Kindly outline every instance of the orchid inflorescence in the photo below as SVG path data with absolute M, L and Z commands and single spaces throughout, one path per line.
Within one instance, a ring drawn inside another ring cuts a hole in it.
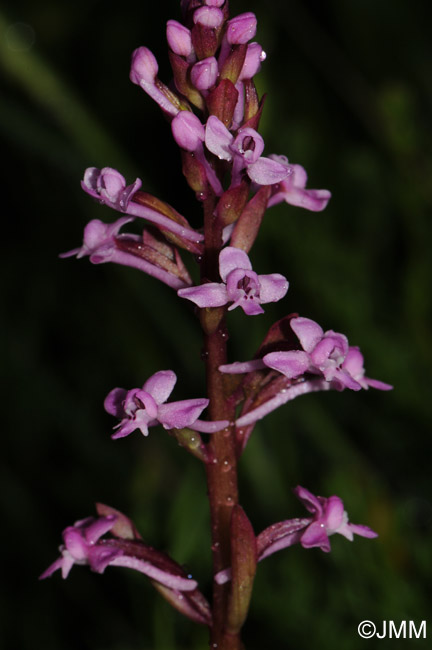
M 325 331 L 317 322 L 293 313 L 274 323 L 251 360 L 228 362 L 226 346 L 227 313 L 240 306 L 245 318 L 264 313 L 263 305 L 280 301 L 286 296 L 290 284 L 282 274 L 255 272 L 249 255 L 268 208 L 283 202 L 312 211 L 323 211 L 331 196 L 329 191 L 306 189 L 307 175 L 301 164 L 291 164 L 283 154 L 264 154 L 265 144 L 258 130 L 263 107 L 253 80 L 267 56 L 259 43 L 253 41 L 257 25 L 255 14 L 248 12 L 229 19 L 228 3 L 223 0 L 182 0 L 183 23 L 170 19 L 165 27 L 174 82 L 168 86 L 158 78 L 158 64 L 151 50 L 142 46 L 133 51 L 130 79 L 158 104 L 170 125 L 173 138 L 180 151 L 183 175 L 204 210 L 203 228 L 195 228 L 170 204 L 142 190 L 140 178 L 129 184 L 116 169 L 88 167 L 81 186 L 88 195 L 122 215 L 110 225 L 94 219 L 85 227 L 83 245 L 61 256 L 89 257 L 93 264 L 112 262 L 139 270 L 174 289 L 177 296 L 193 303 L 203 331 L 208 397 L 168 401 L 178 378 L 173 370 L 158 370 L 137 389 L 112 388 L 105 400 L 105 410 L 118 420 L 111 438 L 122 438 L 137 430 L 147 437 L 150 427 L 160 425 L 187 450 L 205 463 L 212 525 L 214 591 L 212 608 L 195 583 L 173 559 L 145 544 L 131 521 L 117 510 L 97 504 L 98 517 L 81 520 L 64 530 L 60 557 L 40 576 L 44 579 L 59 569 L 65 579 L 74 564 L 85 564 L 100 574 L 109 566 L 129 567 L 146 575 L 169 602 L 191 620 L 210 626 L 211 643 L 221 648 L 240 648 L 240 631 L 247 614 L 257 562 L 293 544 L 330 551 L 329 536 L 337 532 L 352 541 L 354 534 L 371 538 L 377 534 L 366 526 L 350 524 L 340 497 L 319 498 L 299 485 L 294 492 L 312 515 L 273 524 L 257 535 L 238 500 L 237 463 L 257 422 L 292 399 L 311 392 L 329 390 L 391 389 L 388 384 L 366 377 L 360 348 L 349 345 L 346 335 L 331 330 Z M 195 285 L 182 256 L 187 255 L 200 266 L 200 283 Z M 143 223 L 142 234 L 119 232 L 132 222 Z M 199 419 L 206 408 L 208 419 Z M 228 375 L 240 376 L 230 383 Z

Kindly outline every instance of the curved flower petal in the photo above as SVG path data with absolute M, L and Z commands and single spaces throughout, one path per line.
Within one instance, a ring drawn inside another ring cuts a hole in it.
M 167 429 L 175 428 L 178 429 L 190 426 L 196 421 L 204 409 L 208 406 L 209 400 L 205 398 L 197 398 L 164 404 L 159 407 L 158 414 L 158 421 Z
M 302 317 L 292 318 L 290 322 L 291 327 L 297 336 L 303 348 L 307 352 L 311 352 L 324 335 L 324 332 L 319 324 L 310 319 Z
M 261 157 L 254 163 L 248 166 L 247 173 L 251 180 L 260 185 L 272 185 L 280 182 L 286 178 L 291 174 L 291 168 L 265 157 Z
M 366 538 L 374 538 L 378 537 L 378 533 L 377 533 L 367 526 L 363 525 L 354 524 L 350 523 L 349 525 L 353 533 Z
M 324 525 L 316 521 L 309 525 L 301 536 L 300 543 L 305 548 L 310 548 L 317 547 L 321 548 L 325 552 L 329 552 L 331 549 L 330 543 Z
M 294 378 L 303 374 L 309 368 L 309 360 L 308 355 L 303 351 L 293 350 L 291 351 L 281 351 L 269 353 L 263 357 L 263 361 L 266 366 L 275 370 L 283 374 L 288 378 Z
M 221 250 L 219 257 L 219 268 L 220 276 L 225 283 L 228 275 L 235 269 L 252 270 L 252 265 L 246 252 L 236 247 L 228 246 Z
M 152 375 L 143 385 L 143 390 L 151 394 L 158 405 L 164 403 L 170 395 L 176 383 L 177 379 L 176 374 L 171 370 L 165 370 L 163 371 L 159 371 Z
M 111 390 L 107 396 L 104 401 L 104 409 L 111 415 L 117 418 L 121 419 L 124 414 L 124 401 L 126 397 L 128 391 L 122 388 L 117 387 Z
M 273 274 L 259 275 L 260 293 L 260 299 L 261 303 L 276 302 L 283 298 L 287 292 L 289 287 L 289 283 L 285 277 L 280 274 L 274 273 Z
M 318 497 L 313 494 L 308 490 L 301 486 L 297 486 L 293 491 L 297 497 L 303 504 L 308 511 L 321 517 L 323 511 L 321 502 Z
M 211 115 L 207 120 L 205 132 L 205 144 L 208 150 L 219 158 L 228 161 L 232 160 L 232 153 L 229 147 L 233 140 L 233 136 L 221 121 L 215 116 Z
M 225 285 L 221 283 L 206 283 L 198 286 L 181 289 L 177 292 L 178 296 L 185 298 L 192 301 L 199 307 L 217 307 L 225 305 L 228 301 L 228 297 Z
M 341 525 L 343 521 L 344 515 L 344 506 L 342 501 L 339 497 L 335 496 L 330 496 L 327 500 L 324 510 L 325 525 L 328 530 L 327 532 L 336 531 Z

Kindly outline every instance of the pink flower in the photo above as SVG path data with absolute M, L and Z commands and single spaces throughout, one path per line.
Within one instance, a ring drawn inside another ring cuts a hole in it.
M 128 391 L 122 388 L 115 388 L 109 393 L 104 402 L 104 407 L 107 412 L 121 420 L 120 424 L 116 426 L 117 432 L 112 435 L 113 439 L 122 438 L 139 429 L 144 436 L 148 436 L 148 427 L 160 424 L 166 429 L 179 429 L 187 427 L 197 431 L 211 433 L 221 430 L 229 425 L 229 421 L 206 421 L 198 420 L 199 416 L 208 405 L 209 400 L 204 398 L 192 399 L 166 403 L 172 391 L 177 380 L 175 373 L 170 370 L 156 372 L 146 381 L 142 388 L 132 389 Z
M 338 496 L 332 496 L 328 498 L 316 496 L 303 487 L 299 486 L 293 491 L 313 517 L 302 519 L 293 519 L 280 522 L 271 526 L 258 535 L 257 539 L 258 555 L 259 561 L 277 551 L 299 542 L 305 548 L 317 547 L 328 553 L 331 549 L 329 537 L 337 533 L 342 535 L 350 541 L 353 541 L 354 534 L 368 538 L 376 538 L 378 534 L 365 525 L 350 524 L 342 501 Z
M 291 174 L 291 167 L 274 160 L 260 156 L 264 149 L 264 140 L 254 129 L 247 127 L 239 130 L 237 136 L 233 136 L 223 123 L 216 116 L 212 115 L 207 120 L 205 132 L 205 143 L 208 150 L 222 160 L 233 161 L 232 186 L 239 184 L 241 171 L 245 169 L 247 174 L 252 181 L 259 185 L 271 185 L 275 183 L 279 183 Z
M 270 526 L 259 534 L 256 539 L 258 562 L 278 551 L 298 543 L 307 549 L 316 547 L 325 552 L 330 552 L 331 548 L 329 537 L 334 534 L 340 534 L 352 542 L 355 534 L 367 538 L 375 538 L 379 535 L 367 526 L 350 523 L 342 501 L 337 495 L 326 498 L 314 495 L 305 488 L 298 486 L 293 491 L 312 516 L 303 518 L 296 518 L 279 522 Z M 231 569 L 228 568 L 219 572 L 215 577 L 217 584 L 223 584 L 231 579 Z
M 185 288 L 178 291 L 179 296 L 192 301 L 199 307 L 217 307 L 232 303 L 228 308 L 229 311 L 239 306 L 249 315 L 264 313 L 261 304 L 279 301 L 287 292 L 289 284 L 285 277 L 279 274 L 258 275 L 253 271 L 249 257 L 243 250 L 233 247 L 226 247 L 221 252 L 219 258 L 219 270 L 223 283 L 208 283 L 193 287 Z
M 191 591 L 197 588 L 197 582 L 186 576 L 181 567 L 177 565 L 166 555 L 144 544 L 141 540 L 117 539 L 119 536 L 101 539 L 106 533 L 112 531 L 118 518 L 114 515 L 110 515 L 103 517 L 90 517 L 78 521 L 72 526 L 67 527 L 63 532 L 63 544 L 60 548 L 61 555 L 39 578 L 44 579 L 50 576 L 60 569 L 65 580 L 74 564 L 83 565 L 88 565 L 90 569 L 98 573 L 103 573 L 108 566 L 119 566 L 136 570 L 146 575 L 151 579 L 171 589 L 186 591 Z
M 115 210 L 122 212 L 134 217 L 142 218 L 189 241 L 198 242 L 203 240 L 203 236 L 190 228 L 178 223 L 161 213 L 137 202 L 133 197 L 143 184 L 138 177 L 132 185 L 126 186 L 126 180 L 117 170 L 107 167 L 100 169 L 91 166 L 85 170 L 84 177 L 81 183 L 81 187 L 86 193 Z
M 122 244 L 131 243 L 138 246 L 142 239 L 138 235 L 118 233 L 122 226 L 132 221 L 134 217 L 123 217 L 111 224 L 106 224 L 99 220 L 92 220 L 85 226 L 82 246 L 60 255 L 61 259 L 75 255 L 78 259 L 88 255 L 92 264 L 114 263 L 135 268 L 148 274 L 175 289 L 183 288 L 192 282 L 186 277 L 181 277 L 150 262 L 137 255 L 133 254 L 122 249 Z

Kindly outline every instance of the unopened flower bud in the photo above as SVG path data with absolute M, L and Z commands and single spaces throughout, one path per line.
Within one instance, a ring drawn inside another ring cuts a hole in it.
M 174 20 L 169 20 L 167 23 L 166 35 L 169 46 L 173 52 L 181 56 L 188 57 L 192 51 L 191 35 L 189 29 L 178 22 Z
M 151 51 L 143 46 L 133 50 L 130 76 L 130 80 L 139 86 L 141 81 L 145 81 L 147 83 L 154 83 L 158 70 L 158 65 L 155 57 Z
M 239 76 L 239 80 L 250 79 L 254 77 L 254 75 L 258 73 L 261 67 L 261 63 L 266 59 L 266 55 L 259 43 L 254 42 L 248 45 L 245 60 Z
M 238 44 L 245 44 L 254 37 L 256 33 L 257 21 L 256 16 L 251 12 L 246 12 L 230 20 L 228 24 L 226 35 L 228 41 L 231 45 Z
M 192 152 L 196 150 L 200 143 L 204 141 L 205 134 L 204 127 L 197 116 L 193 113 L 189 111 L 181 111 L 173 118 L 171 125 L 173 135 L 176 142 L 182 149 Z
M 217 60 L 213 57 L 208 57 L 194 64 L 191 70 L 191 80 L 194 86 L 199 90 L 207 90 L 215 84 L 218 76 L 218 65 Z
M 222 11 L 216 7 L 201 6 L 194 13 L 193 20 L 195 24 L 199 23 L 201 25 L 208 28 L 218 28 L 222 24 L 224 17 Z

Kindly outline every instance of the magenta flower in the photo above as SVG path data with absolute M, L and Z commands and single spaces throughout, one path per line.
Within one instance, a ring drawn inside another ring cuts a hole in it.
M 222 160 L 233 161 L 232 180 L 231 186 L 235 186 L 239 184 L 242 170 L 246 169 L 246 173 L 252 181 L 260 185 L 270 185 L 281 182 L 291 174 L 291 167 L 274 160 L 260 156 L 264 149 L 264 140 L 254 129 L 248 127 L 239 129 L 236 138 L 215 115 L 211 115 L 207 120 L 205 132 L 205 143 L 208 150 Z
M 128 391 L 122 388 L 115 388 L 109 393 L 104 402 L 104 407 L 107 412 L 121 420 L 120 424 L 116 426 L 117 432 L 112 435 L 113 439 L 122 438 L 139 429 L 144 436 L 148 436 L 148 427 L 160 424 L 166 429 L 179 429 L 187 427 L 196 431 L 211 433 L 221 430 L 229 425 L 228 420 L 216 421 L 206 421 L 198 420 L 199 416 L 208 405 L 209 400 L 204 398 L 192 399 L 169 403 L 165 403 L 170 395 L 177 380 L 175 373 L 170 370 L 157 372 L 148 379 L 141 389 L 137 388 Z
M 108 566 L 119 566 L 136 570 L 170 589 L 185 591 L 191 591 L 197 588 L 197 582 L 187 577 L 183 570 L 168 557 L 140 541 L 134 541 L 112 538 L 100 539 L 114 528 L 117 518 L 114 514 L 103 517 L 90 517 L 78 521 L 72 526 L 67 527 L 63 532 L 63 544 L 60 548 L 61 555 L 39 578 L 44 579 L 51 576 L 55 571 L 60 570 L 64 579 L 68 576 L 70 571 L 74 564 L 83 565 L 89 565 L 90 569 L 98 573 L 103 573 Z
M 157 79 L 158 67 L 157 60 L 151 51 L 145 47 L 139 47 L 133 51 L 131 64 L 130 79 L 133 83 L 140 86 L 160 107 L 168 116 L 175 116 L 180 109 L 177 97 L 162 83 Z M 170 30 L 170 45 L 176 47 L 174 40 L 173 30 Z M 185 47 L 183 42 L 180 47 Z M 178 34 L 176 39 L 178 44 Z
M 100 264 L 110 262 L 135 268 L 146 273 L 173 288 L 177 289 L 188 286 L 191 282 L 184 272 L 182 277 L 157 266 L 139 256 L 123 250 L 121 246 L 128 242 L 137 245 L 143 240 L 137 235 L 129 234 L 119 234 L 120 229 L 124 224 L 134 221 L 133 217 L 123 217 L 111 224 L 106 224 L 98 220 L 92 220 L 86 225 L 84 232 L 83 245 L 79 248 L 74 249 L 60 255 L 61 259 L 75 255 L 78 259 L 88 255 L 92 264 Z
M 378 534 L 366 526 L 349 523 L 347 514 L 342 501 L 339 497 L 333 496 L 326 498 L 314 495 L 304 488 L 299 486 L 293 491 L 313 517 L 294 519 L 280 522 L 271 526 L 257 536 L 258 558 L 261 560 L 277 551 L 297 543 L 301 544 L 305 548 L 317 547 L 328 553 L 331 549 L 329 537 L 337 533 L 346 537 L 349 541 L 353 541 L 354 534 L 368 538 L 376 538 Z
M 370 386 L 379 390 L 391 390 L 392 386 L 381 381 L 367 378 L 363 366 L 363 357 L 358 347 L 349 347 L 346 336 L 331 330 L 324 332 L 317 323 L 308 318 L 298 317 L 290 319 L 290 325 L 300 341 L 303 350 L 282 350 L 268 353 L 260 359 L 223 365 L 218 368 L 222 372 L 232 374 L 242 374 L 268 368 L 279 372 L 287 378 L 287 384 L 281 391 L 279 387 L 265 402 L 241 415 L 236 421 L 236 427 L 247 426 L 256 422 L 289 401 L 307 393 L 331 389 L 342 390 L 346 388 L 357 391 Z M 192 288 L 180 291 L 187 291 Z
M 146 206 L 140 204 L 134 200 L 134 196 L 141 186 L 141 180 L 137 178 L 132 185 L 126 186 L 125 178 L 116 170 L 108 167 L 101 169 L 90 167 L 85 170 L 84 178 L 81 182 L 82 189 L 94 198 L 114 209 L 135 217 L 143 218 L 161 228 L 178 235 L 183 238 L 197 243 L 203 240 L 203 236 L 191 229 Z
M 331 552 L 331 547 L 329 537 L 334 534 L 340 534 L 352 542 L 355 534 L 367 538 L 375 538 L 379 535 L 367 526 L 350 523 L 342 501 L 337 495 L 326 498 L 314 495 L 305 488 L 298 486 L 293 490 L 296 495 L 310 513 L 312 513 L 312 517 L 298 518 L 282 521 L 272 525 L 260 533 L 256 538 L 257 548 L 257 559 L 260 561 L 278 551 L 299 543 L 306 549 L 317 547 L 326 552 Z M 231 569 L 226 569 L 219 572 L 215 577 L 216 583 L 223 584 L 231 579 Z
M 273 187 L 273 193 L 268 202 L 268 207 L 271 207 L 283 201 L 289 204 L 307 209 L 311 211 L 321 211 L 325 209 L 331 197 L 331 193 L 327 190 L 322 189 L 318 190 L 310 189 L 306 189 L 307 177 L 305 169 L 301 166 L 297 164 L 289 165 L 288 160 L 285 156 L 271 154 L 269 158 L 292 169 L 292 174 Z
M 279 274 L 258 275 L 253 271 L 249 257 L 243 250 L 233 247 L 226 247 L 221 252 L 219 258 L 219 270 L 223 283 L 208 283 L 179 290 L 177 295 L 192 301 L 199 307 L 217 307 L 232 303 L 228 308 L 229 311 L 239 306 L 249 315 L 263 314 L 262 304 L 279 301 L 287 292 L 289 284 L 285 277 Z

